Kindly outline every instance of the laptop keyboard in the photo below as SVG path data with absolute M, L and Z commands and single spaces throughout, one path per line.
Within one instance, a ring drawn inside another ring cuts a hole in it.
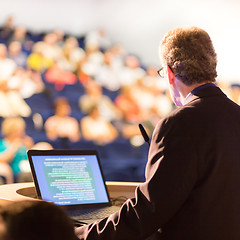
M 71 217 L 77 217 L 77 218 L 82 220 L 95 219 L 101 219 L 107 217 L 113 213 L 119 210 L 119 207 L 117 206 L 109 206 L 111 207 L 107 207 L 98 209 L 84 209 L 74 210 L 74 211 L 69 213 Z

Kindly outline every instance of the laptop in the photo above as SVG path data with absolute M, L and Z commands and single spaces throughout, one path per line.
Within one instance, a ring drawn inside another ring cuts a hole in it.
M 38 198 L 46 201 L 50 201 L 65 208 L 70 217 L 76 221 L 86 224 L 107 217 L 112 213 L 118 211 L 120 207 L 112 205 L 110 200 L 109 195 L 102 172 L 98 154 L 96 150 L 30 150 L 27 152 Z

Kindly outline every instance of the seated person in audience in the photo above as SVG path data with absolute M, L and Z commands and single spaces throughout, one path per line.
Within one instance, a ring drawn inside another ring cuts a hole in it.
M 47 58 L 52 59 L 54 62 L 61 58 L 63 55 L 62 49 L 61 48 L 58 44 L 58 37 L 55 32 L 50 32 L 45 35 L 43 40 L 44 48 L 42 49 L 43 51 L 43 55 Z
M 109 97 L 105 95 L 103 95 L 102 88 L 99 84 L 92 80 L 90 80 L 84 85 L 85 89 L 85 94 L 80 97 L 79 102 L 79 106 L 82 112 L 85 113 L 89 113 L 93 105 L 97 105 L 100 111 L 100 115 L 104 118 L 110 121 L 115 120 L 121 119 L 121 113 L 119 109 L 117 108 Z
M 152 85 L 146 85 L 145 79 L 139 79 L 134 85 L 131 89 L 132 89 L 133 97 L 143 113 L 144 117 L 149 120 L 153 117 L 158 117 L 159 119 L 164 117 L 168 114 L 173 110 L 173 103 L 171 99 L 171 97 L 166 94 L 166 89 L 162 87 L 162 88 Z M 159 82 L 161 81 L 160 79 Z
M 60 67 L 64 70 L 68 70 L 74 72 L 76 72 L 78 64 L 81 61 L 85 58 L 85 51 L 81 48 L 79 46 L 78 40 L 74 37 L 71 36 L 66 39 L 63 46 L 63 52 L 65 63 L 65 65 L 63 62 L 63 65 L 69 68 L 62 68 L 62 64 L 60 62 Z
M 138 58 L 134 56 L 130 55 L 125 58 L 125 65 L 122 69 L 119 75 L 121 86 L 130 85 L 136 83 L 137 80 L 143 78 L 145 74 L 145 72 L 140 66 L 140 62 Z
M 43 41 L 39 41 L 34 44 L 32 48 L 32 53 L 29 55 L 27 63 L 29 68 L 36 70 L 43 71 L 49 68 L 53 65 L 53 63 L 58 61 L 58 59 L 62 57 L 62 50 L 60 46 L 58 46 L 58 42 L 57 44 L 58 39 L 57 35 L 54 33 L 49 33 L 44 36 L 44 37 Z
M 80 122 L 80 124 L 82 131 L 83 138 L 95 142 L 96 144 L 103 145 L 109 143 L 113 141 L 118 137 L 118 133 L 114 126 L 112 125 L 110 121 L 107 120 L 100 116 L 99 111 L 97 106 L 93 106 L 89 112 L 89 115 L 82 118 Z
M 16 41 L 20 42 L 21 44 L 22 49 L 26 52 L 30 52 L 34 43 L 28 36 L 27 34 L 27 30 L 25 26 L 19 26 L 15 27 L 12 37 L 11 37 L 9 42 Z
M 4 138 L 0 140 L 0 163 L 4 164 L 8 164 L 11 166 L 12 170 L 15 180 L 19 177 L 20 173 L 25 171 L 28 172 L 29 170 L 28 163 L 26 162 L 27 158 L 27 149 L 30 149 L 33 145 L 33 139 L 25 134 L 25 129 L 26 125 L 24 120 L 18 116 L 14 118 L 9 118 L 5 119 L 2 123 L 2 134 Z
M 8 57 L 14 61 L 17 65 L 18 66 L 22 67 L 26 67 L 27 54 L 22 51 L 21 43 L 18 41 L 13 41 L 9 44 L 8 49 Z
M 106 33 L 104 29 L 100 28 L 98 28 L 98 29 L 90 31 L 86 34 L 85 39 L 85 45 L 86 47 L 94 45 L 98 46 L 103 52 L 112 46 L 112 43 L 109 37 Z
M 76 75 L 70 71 L 68 71 L 64 70 L 60 67 L 59 62 L 55 62 L 51 68 L 46 71 L 45 77 L 46 81 L 50 83 L 54 83 L 56 90 L 60 91 L 63 90 L 63 89 L 66 84 L 68 85 L 72 85 L 76 83 L 77 79 Z
M 55 140 L 58 138 L 68 138 L 70 141 L 75 142 L 79 140 L 80 138 L 80 131 L 78 121 L 74 118 L 70 116 L 71 111 L 71 107 L 66 97 L 61 97 L 57 99 L 56 98 L 54 106 L 55 110 L 55 115 L 52 116 L 47 119 L 45 123 L 45 128 L 47 136 L 50 140 Z
M 102 86 L 106 88 L 111 91 L 118 91 L 121 86 L 120 78 L 121 72 L 123 69 L 123 61 L 121 57 L 115 55 L 115 53 L 110 49 L 104 53 L 104 62 L 101 67 L 97 73 L 95 77 L 95 81 L 99 83 Z
M 61 207 L 49 202 L 41 201 L 18 201 L 8 204 L 6 204 L 0 208 L 0 239 L 3 240 L 72 240 L 76 239 L 74 232 L 74 228 L 71 221 L 65 212 Z
M 0 116 L 5 117 L 12 117 L 19 116 L 26 117 L 30 116 L 31 112 L 31 110 L 27 103 L 26 103 L 21 95 L 17 90 L 13 90 L 9 89 L 7 80 L 4 80 L 0 81 L 0 101 L 1 105 L 0 112 Z
M 98 45 L 93 44 L 86 46 L 86 56 L 84 59 L 84 60 L 81 65 L 81 70 L 86 74 L 94 78 L 98 72 L 101 68 L 104 61 L 104 55 L 100 50 Z
M 12 35 L 14 30 L 14 25 L 15 21 L 14 16 L 11 15 L 7 17 L 3 26 L 0 27 L 0 41 L 6 43 L 8 42 Z
M 132 123 L 136 123 L 143 120 L 144 119 L 144 115 L 141 110 L 134 97 L 133 93 L 133 89 L 131 85 L 127 85 L 129 86 L 124 86 L 121 90 L 121 92 L 116 98 L 114 102 L 117 107 L 121 111 L 123 116 L 123 120 L 126 122 Z
M 2 44 L 0 44 L 0 81 L 5 81 L 9 79 L 11 77 L 15 70 L 17 66 L 15 62 L 7 56 L 8 54 L 6 45 Z
M 33 70 L 43 72 L 53 66 L 54 62 L 52 59 L 44 55 L 45 44 L 41 41 L 34 43 L 32 50 L 32 53 L 28 56 L 27 61 L 27 67 Z
M 10 39 L 10 42 L 14 41 L 18 41 L 22 44 L 26 42 L 28 38 L 27 35 L 27 30 L 25 26 L 16 26 L 14 29 L 12 36 Z
M 30 80 L 32 85 L 34 85 L 35 92 L 33 93 L 42 93 L 40 92 L 44 91 L 45 87 L 42 77 L 42 76 L 39 71 L 36 71 L 28 69 L 26 72 L 26 74 L 29 80 Z
M 42 92 L 44 89 L 44 84 L 42 80 L 42 78 L 39 72 L 33 71 L 29 69 L 25 69 L 19 66 L 13 75 L 8 81 L 8 87 L 9 89 L 18 91 L 23 98 L 28 98 L 32 96 L 33 94 Z
M 55 34 L 57 41 L 56 39 L 56 44 L 60 47 L 62 47 L 64 43 L 65 39 L 65 32 L 62 30 L 58 28 L 54 30 L 53 33 Z
M 116 98 L 114 102 L 115 102 L 115 104 L 121 112 L 123 117 L 123 121 L 119 124 L 118 128 L 119 128 L 123 136 L 128 139 L 140 134 L 140 132 L 138 128 L 138 123 L 148 119 L 147 118 L 148 116 L 144 113 L 136 101 L 134 97 L 133 85 L 127 85 L 123 87 L 122 86 L 121 92 Z

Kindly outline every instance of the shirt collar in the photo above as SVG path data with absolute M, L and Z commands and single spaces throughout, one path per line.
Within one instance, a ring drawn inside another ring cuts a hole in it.
M 193 96 L 192 92 L 190 92 L 185 98 L 183 102 L 183 106 L 184 105 L 188 103 L 190 98 Z
M 185 98 L 183 102 L 183 105 L 187 104 L 192 96 L 199 91 L 199 90 L 204 89 L 211 86 L 217 86 L 213 83 L 207 83 L 202 85 L 198 87 L 197 87 L 190 92 Z

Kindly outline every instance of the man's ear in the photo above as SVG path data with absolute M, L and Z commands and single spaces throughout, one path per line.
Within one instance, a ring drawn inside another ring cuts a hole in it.
M 170 85 L 174 84 L 175 80 L 175 76 L 170 67 L 168 65 L 167 68 L 167 74 L 169 82 Z

